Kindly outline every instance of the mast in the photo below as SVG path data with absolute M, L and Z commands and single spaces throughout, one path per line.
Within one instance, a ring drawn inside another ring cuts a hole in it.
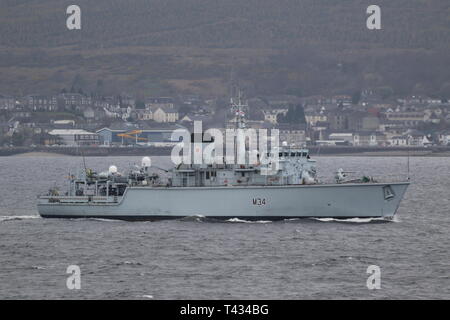
M 245 110 L 248 106 L 249 105 L 243 103 L 242 100 L 242 93 L 240 89 L 238 89 L 238 91 L 237 102 L 234 101 L 233 96 L 230 100 L 231 108 L 235 113 L 236 119 L 236 128 L 239 129 L 243 129 L 246 127 L 245 124 Z
M 408 149 L 407 154 L 407 179 L 409 182 L 410 178 L 410 154 Z
M 245 111 L 248 107 L 248 105 L 242 101 L 242 91 L 238 87 L 237 94 L 237 98 L 236 102 L 231 96 L 230 102 L 231 106 L 231 110 L 235 113 L 235 118 L 236 120 L 235 127 L 237 130 L 246 128 L 245 117 Z M 239 138 L 238 139 L 239 134 L 236 136 L 234 136 L 234 158 L 236 162 L 238 156 L 238 152 Z M 243 142 L 240 143 L 244 143 L 244 149 L 245 147 L 245 141 Z

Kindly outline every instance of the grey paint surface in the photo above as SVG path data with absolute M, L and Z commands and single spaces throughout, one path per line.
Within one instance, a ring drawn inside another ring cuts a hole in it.
M 180 217 L 199 215 L 207 217 L 255 217 L 272 219 L 278 217 L 330 217 L 341 218 L 364 217 L 393 217 L 408 186 L 408 181 L 399 183 L 383 183 L 281 186 L 247 187 L 203 187 L 159 188 L 140 187 L 128 188 L 123 197 L 118 203 L 104 204 L 73 204 L 49 203 L 45 201 L 39 202 L 38 209 L 40 215 L 48 217 L 56 216 L 75 217 L 106 217 L 110 218 L 137 217 L 141 218 Z M 393 198 L 386 200 L 382 189 L 390 185 L 395 194 Z

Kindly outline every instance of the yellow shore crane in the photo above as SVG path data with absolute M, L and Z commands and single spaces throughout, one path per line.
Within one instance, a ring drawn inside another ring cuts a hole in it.
M 134 139 L 136 144 L 139 142 L 137 141 L 148 141 L 148 139 L 140 137 L 137 136 L 142 133 L 142 130 L 134 130 L 127 132 L 118 134 L 116 135 L 122 138 L 122 145 L 124 141 L 124 138 L 130 139 Z

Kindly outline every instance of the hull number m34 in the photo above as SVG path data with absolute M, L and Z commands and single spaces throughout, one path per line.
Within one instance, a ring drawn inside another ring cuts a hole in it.
M 253 198 L 253 205 L 262 206 L 262 205 L 266 205 L 266 199 L 264 198 Z

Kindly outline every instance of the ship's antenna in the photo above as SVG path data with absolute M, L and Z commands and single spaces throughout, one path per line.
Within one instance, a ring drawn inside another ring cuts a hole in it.
M 316 155 L 318 157 L 320 154 L 321 148 L 321 144 L 319 144 Z
M 409 182 L 410 178 L 410 153 L 408 149 L 407 151 L 407 179 Z
M 230 90 L 229 93 L 230 97 L 233 97 L 234 95 L 234 87 L 235 83 L 234 78 L 234 57 L 231 59 L 233 60 L 231 64 L 230 69 L 229 90 Z
M 87 170 L 85 158 L 84 154 L 82 150 L 78 144 L 77 147 L 77 148 L 82 157 L 84 169 L 85 170 L 85 174 L 87 174 Z
M 321 148 L 321 144 L 319 144 L 317 149 L 316 152 L 316 156 L 319 156 L 320 154 Z M 322 137 L 322 130 L 320 130 L 319 133 L 319 140 L 323 140 Z

